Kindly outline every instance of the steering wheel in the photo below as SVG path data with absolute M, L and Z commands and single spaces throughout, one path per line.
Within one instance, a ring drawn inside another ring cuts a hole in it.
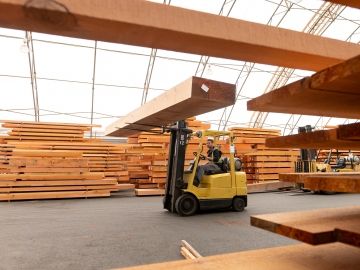
M 206 160 L 206 156 L 205 156 L 202 154 L 200 154 L 199 158 L 202 160 Z M 197 152 L 193 152 L 193 154 L 196 158 L 197 156 Z

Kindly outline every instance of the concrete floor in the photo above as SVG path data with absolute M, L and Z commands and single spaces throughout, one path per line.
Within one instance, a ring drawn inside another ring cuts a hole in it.
M 162 197 L 134 197 L 128 193 L 121 193 L 111 198 L 97 199 L 77 199 L 0 203 L 0 269 L 68 269 L 105 269 L 172 260 L 182 259 L 179 253 L 180 240 L 185 239 L 190 243 L 203 255 L 208 255 L 291 244 L 296 242 L 287 238 L 250 226 L 250 215 L 265 213 L 354 205 L 360 205 L 360 195 L 352 194 L 320 195 L 289 192 L 285 193 L 249 194 L 249 206 L 244 213 L 224 212 L 208 213 L 186 218 L 179 217 L 162 210 Z

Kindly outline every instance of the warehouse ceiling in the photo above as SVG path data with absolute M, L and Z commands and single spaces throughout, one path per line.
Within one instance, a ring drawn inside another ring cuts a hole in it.
M 101 136 L 104 128 L 111 123 L 175 85 L 191 76 L 196 76 L 237 84 L 237 103 L 233 106 L 199 116 L 200 120 L 211 123 L 213 129 L 224 129 L 231 126 L 243 126 L 281 129 L 283 134 L 290 134 L 297 131 L 297 127 L 309 124 L 318 128 L 357 121 L 353 119 L 343 119 L 324 117 L 252 112 L 246 110 L 246 101 L 286 84 L 312 74 L 312 72 L 232 60 L 132 46 L 57 36 L 0 28 L 0 119 L 33 120 L 51 122 L 91 123 L 103 125 L 95 131 L 97 136 Z M 306 0 L 158 0 L 153 2 L 171 5 L 294 30 L 360 44 L 360 10 L 322 1 Z

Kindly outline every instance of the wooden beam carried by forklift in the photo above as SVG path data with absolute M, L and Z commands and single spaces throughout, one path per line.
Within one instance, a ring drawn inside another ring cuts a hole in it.
M 157 126 L 158 127 L 170 124 L 183 119 L 232 105 L 235 103 L 235 97 L 236 85 L 196 77 L 191 77 L 159 96 L 133 111 L 123 118 L 117 121 L 108 127 L 105 134 L 109 136 L 117 136 L 124 137 L 144 131 L 150 130 Z

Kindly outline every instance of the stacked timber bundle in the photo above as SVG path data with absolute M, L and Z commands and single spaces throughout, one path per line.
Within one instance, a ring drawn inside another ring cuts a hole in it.
M 9 144 L 17 146 L 25 149 L 77 151 L 81 151 L 85 159 L 86 157 L 89 161 L 88 165 L 91 172 L 105 172 L 105 178 L 113 179 L 116 178 L 119 183 L 127 183 L 129 179 L 126 169 L 126 158 L 125 154 L 127 146 L 118 144 L 106 143 L 100 139 L 92 138 L 85 138 L 84 134 L 96 126 L 92 125 L 60 123 L 5 121 L 3 121 L 2 127 L 10 129 L 7 136 L 2 139 Z
M 245 154 L 243 157 L 244 163 L 244 170 L 247 175 L 248 183 L 253 183 L 261 181 L 270 181 L 279 180 L 279 173 L 290 173 L 295 171 L 294 165 L 298 158 L 299 154 L 299 150 L 275 149 L 260 149 L 254 152 Z
M 278 173 L 294 172 L 294 164 L 297 159 L 299 154 L 299 150 L 281 149 L 270 149 L 265 146 L 265 140 L 268 138 L 280 136 L 280 130 L 253 128 L 246 128 L 234 127 L 229 129 L 233 131 L 236 138 L 235 143 L 236 151 L 239 157 L 241 157 L 243 164 L 243 170 L 246 171 L 248 183 L 255 183 L 261 181 L 268 181 L 279 180 Z
M 55 141 L 78 142 L 82 142 L 90 140 L 85 138 L 84 137 L 84 133 L 91 130 L 92 126 L 90 125 L 75 124 L 59 123 L 39 122 L 21 121 L 0 121 L 3 122 L 2 127 L 11 129 L 10 130 L 7 137 L 2 138 L 7 142 L 11 143 L 13 141 Z
M 126 152 L 127 160 L 127 169 L 129 174 L 130 182 L 135 184 L 136 189 L 135 191 L 138 196 L 150 195 L 156 195 L 163 194 L 163 190 L 165 186 L 167 171 L 169 144 L 170 137 L 168 133 L 161 133 L 161 129 L 155 129 L 150 132 L 143 132 L 139 134 L 128 137 L 128 148 Z M 187 149 L 185 164 L 186 167 L 190 165 L 190 161 L 194 159 L 193 152 L 197 151 L 199 139 L 194 138 L 189 141 Z M 197 120 L 194 118 L 190 118 L 186 120 L 188 127 L 194 131 L 209 129 L 210 125 Z
M 87 159 L 83 159 L 82 152 L 72 151 L 21 149 L 14 147 L 6 157 L 6 161 L 2 165 L 2 172 L 0 175 L 0 201 L 5 201 L 35 199 L 66 198 L 93 197 L 103 197 L 110 196 L 110 192 L 119 190 L 117 180 L 104 180 L 104 173 L 90 172 Z
M 3 121 L 3 127 L 10 129 L 7 136 L 1 137 L 2 143 L 0 147 L 1 156 L 0 167 L 1 178 L 6 182 L 1 182 L 3 191 L 8 193 L 1 197 L 5 200 L 80 197 L 100 197 L 109 196 L 111 191 L 133 188 L 128 184 L 129 178 L 126 168 L 125 154 L 127 146 L 107 143 L 99 139 L 90 139 L 83 136 L 88 131 L 94 126 L 88 125 L 57 123 Z M 5 181 L 23 181 L 29 178 L 32 182 L 13 183 Z M 13 197 L 12 192 L 24 191 L 26 194 L 16 193 Z M 28 173 L 34 173 L 37 175 L 24 175 Z M 33 194 L 33 192 L 41 192 L 41 194 Z M 48 182 L 52 180 L 58 180 L 55 182 Z M 40 180 L 44 182 L 33 182 Z

